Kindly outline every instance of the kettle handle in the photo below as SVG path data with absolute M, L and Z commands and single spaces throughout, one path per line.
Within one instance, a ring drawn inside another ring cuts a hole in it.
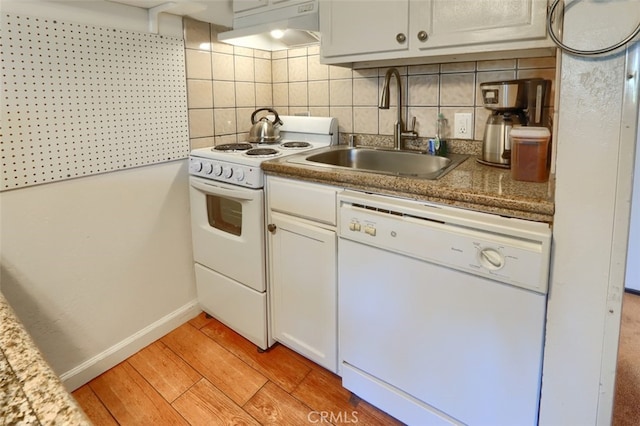
M 251 121 L 252 125 L 257 123 L 255 119 L 255 117 L 258 112 L 265 111 L 272 112 L 275 116 L 273 123 L 275 125 L 282 125 L 283 123 L 280 119 L 278 113 L 274 109 L 268 108 L 261 108 L 254 111 L 251 116 Z

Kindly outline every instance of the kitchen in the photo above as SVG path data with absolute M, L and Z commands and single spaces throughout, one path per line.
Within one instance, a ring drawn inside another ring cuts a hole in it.
M 77 370 L 83 374 L 66 374 L 82 382 L 167 332 L 196 313 L 188 212 L 183 209 L 188 204 L 186 163 L 177 161 L 2 193 L 2 289 L 59 374 L 69 373 L 88 360 L 94 361 Z M 630 187 L 630 165 L 618 166 L 618 150 L 630 148 L 617 140 L 628 138 L 620 122 L 636 124 L 637 118 L 624 116 L 620 106 L 625 70 L 623 54 L 601 61 L 562 56 L 558 141 L 554 229 L 555 247 L 552 276 L 545 381 L 543 388 L 541 419 L 549 423 L 594 423 L 598 415 L 605 416 L 612 394 L 612 386 L 600 388 L 601 364 L 615 344 L 601 348 L 619 312 L 624 250 L 626 235 L 615 215 L 625 215 L 624 196 L 611 193 L 617 181 Z M 623 38 L 638 18 L 615 12 L 624 9 L 623 2 L 599 4 L 581 2 L 570 10 L 577 16 L 565 22 L 564 37 L 569 44 L 602 45 Z M 110 27 L 115 22 L 139 31 L 146 31 L 146 12 L 115 5 L 43 5 L 37 9 L 46 17 Z M 347 131 L 359 132 L 360 121 L 349 122 L 350 102 L 339 99 L 339 92 L 331 102 L 318 105 L 336 105 L 334 114 Z M 281 81 L 274 71 L 273 106 L 287 105 L 277 97 L 286 89 L 296 95 L 300 81 Z M 603 20 L 599 24 L 616 34 L 592 34 L 581 26 L 596 14 Z M 191 127 L 192 147 L 212 145 L 208 131 Z M 161 13 L 161 24 L 166 23 L 174 36 L 181 36 L 180 20 Z M 3 10 L 28 15 L 34 13 L 18 2 L 3 2 Z M 590 248 L 597 245 L 611 250 L 616 249 L 614 260 Z M 239 104 L 239 115 L 249 117 L 254 105 Z M 592 234 L 593 245 L 575 243 Z M 607 107 L 593 109 L 593 97 Z M 585 164 L 591 165 L 599 173 L 585 173 Z M 617 92 L 609 87 L 612 81 L 619 81 Z M 585 389 L 581 395 L 574 394 L 574 387 Z M 92 7 L 100 10 L 104 17 L 91 12 Z M 387 133 L 392 125 L 379 125 Z M 326 116 L 326 110 L 311 113 Z M 614 313 L 605 313 L 609 303 Z M 121 321 L 112 322 L 114 312 Z M 629 19 L 625 27 L 619 19 Z M 330 67 L 332 73 L 344 70 Z M 108 350 L 103 358 L 94 358 Z M 186 276 L 191 284 L 184 286 Z

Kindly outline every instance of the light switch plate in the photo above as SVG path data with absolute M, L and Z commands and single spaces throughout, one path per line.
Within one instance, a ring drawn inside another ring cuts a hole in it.
M 454 118 L 454 139 L 472 139 L 473 137 L 472 117 L 472 113 L 455 113 Z

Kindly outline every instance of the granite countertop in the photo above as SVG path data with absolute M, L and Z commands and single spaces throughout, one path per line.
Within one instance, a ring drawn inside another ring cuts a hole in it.
M 91 424 L 73 398 L 64 387 L 57 376 L 43 358 L 31 338 L 15 315 L 4 296 L 0 292 L 0 417 L 2 425 L 87 425 Z
M 444 204 L 511 217 L 550 223 L 553 221 L 554 207 L 554 177 L 550 176 L 549 182 L 539 183 L 516 181 L 511 178 L 510 170 L 484 165 L 477 162 L 475 152 L 456 152 L 470 154 L 469 158 L 442 177 L 436 180 L 428 180 L 338 169 L 334 168 L 294 163 L 290 161 L 294 156 L 288 156 L 263 162 L 261 167 L 268 174 L 294 178 L 383 194 Z M 307 156 L 307 152 L 295 156 Z

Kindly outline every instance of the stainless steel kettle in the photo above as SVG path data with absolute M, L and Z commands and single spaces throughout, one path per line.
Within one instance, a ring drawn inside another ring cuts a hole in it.
M 272 143 L 280 141 L 280 134 L 279 126 L 283 124 L 276 111 L 270 108 L 261 108 L 254 111 L 251 116 L 251 120 L 252 126 L 249 133 L 248 141 L 256 143 Z M 275 118 L 271 122 L 268 117 L 264 116 L 257 120 L 256 119 L 256 114 L 262 111 L 265 111 L 273 113 Z

